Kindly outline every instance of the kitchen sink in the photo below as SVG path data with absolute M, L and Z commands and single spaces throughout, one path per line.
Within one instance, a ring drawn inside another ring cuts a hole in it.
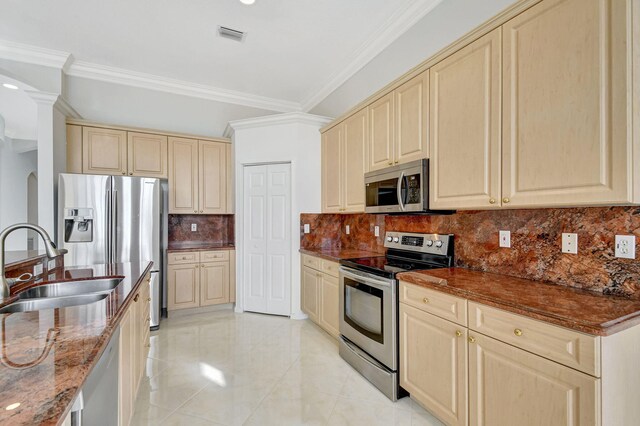
M 92 294 L 87 294 L 67 296 L 34 299 L 18 300 L 0 309 L 0 314 L 22 312 L 35 311 L 47 309 L 54 309 L 88 304 L 100 301 L 108 297 L 108 293 L 94 293 Z
M 108 278 L 106 279 L 68 281 L 56 283 L 46 284 L 31 288 L 18 294 L 19 300 L 59 297 L 79 295 L 89 295 L 95 293 L 109 292 L 119 285 L 123 278 Z

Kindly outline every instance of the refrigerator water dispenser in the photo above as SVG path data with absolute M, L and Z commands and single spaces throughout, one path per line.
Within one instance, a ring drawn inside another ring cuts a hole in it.
M 66 209 L 66 214 L 64 219 L 65 223 L 65 234 L 64 241 L 68 243 L 93 242 L 93 209 L 89 208 L 72 208 L 70 209 Z

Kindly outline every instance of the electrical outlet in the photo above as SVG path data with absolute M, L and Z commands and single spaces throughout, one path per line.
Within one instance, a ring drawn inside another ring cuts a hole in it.
M 375 226 L 374 229 L 374 235 L 375 237 L 379 237 L 380 235 L 380 231 L 379 226 Z
M 191 230 L 192 232 L 196 232 L 197 230 L 197 224 L 193 223 L 192 225 L 191 223 Z
M 350 234 L 350 226 L 348 225 L 346 225 L 345 231 L 347 235 Z
M 38 276 L 43 274 L 43 264 L 39 263 L 35 265 L 34 266 L 33 271 L 33 275 L 36 276 Z
M 562 233 L 562 253 L 577 254 L 578 252 L 578 237 L 576 233 Z
M 503 230 L 499 231 L 499 243 L 500 247 L 510 248 L 511 246 L 510 235 L 510 231 L 501 231 Z
M 309 234 L 310 232 L 310 225 L 308 224 L 304 224 L 304 232 L 305 234 Z
M 631 235 L 615 235 L 615 257 L 631 259 L 635 259 L 635 247 L 636 245 L 635 240 L 635 236 Z

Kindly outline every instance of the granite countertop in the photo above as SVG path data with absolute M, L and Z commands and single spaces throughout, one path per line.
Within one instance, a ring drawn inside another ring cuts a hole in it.
M 235 246 L 233 243 L 223 242 L 170 242 L 168 245 L 167 250 L 172 252 L 181 251 L 203 251 L 226 250 L 235 250 Z
M 339 261 L 343 259 L 350 259 L 363 257 L 380 256 L 384 256 L 384 253 L 378 253 L 364 250 L 350 249 L 339 249 L 333 248 L 329 249 L 317 248 L 302 248 L 298 251 L 301 253 L 318 257 L 332 261 Z
M 525 316 L 544 321 L 588 334 L 606 336 L 640 324 L 640 301 L 616 296 L 610 296 L 579 289 L 503 275 L 474 271 L 462 268 L 446 268 L 423 271 L 407 272 L 398 274 L 399 280 L 444 292 Z
M 74 400 L 92 369 L 106 347 L 123 314 L 132 300 L 130 296 L 137 290 L 144 277 L 151 267 L 152 262 L 143 262 L 59 268 L 55 270 L 34 285 L 55 281 L 115 277 L 125 278 L 104 300 L 86 305 L 56 309 L 0 315 L 0 324 L 2 336 L 2 346 L 0 354 L 0 424 L 25 425 L 55 425 L 61 423 L 70 410 Z M 5 407 L 17 403 L 21 404 L 15 409 L 6 411 Z

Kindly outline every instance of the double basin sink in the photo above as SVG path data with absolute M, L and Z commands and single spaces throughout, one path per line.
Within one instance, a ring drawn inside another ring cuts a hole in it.
M 9 313 L 33 311 L 68 307 L 88 304 L 100 301 L 108 297 L 109 293 L 119 285 L 123 279 L 121 278 L 104 278 L 102 279 L 69 281 L 40 285 L 21 292 L 17 295 L 18 299 L 12 303 L 0 309 L 0 314 Z

